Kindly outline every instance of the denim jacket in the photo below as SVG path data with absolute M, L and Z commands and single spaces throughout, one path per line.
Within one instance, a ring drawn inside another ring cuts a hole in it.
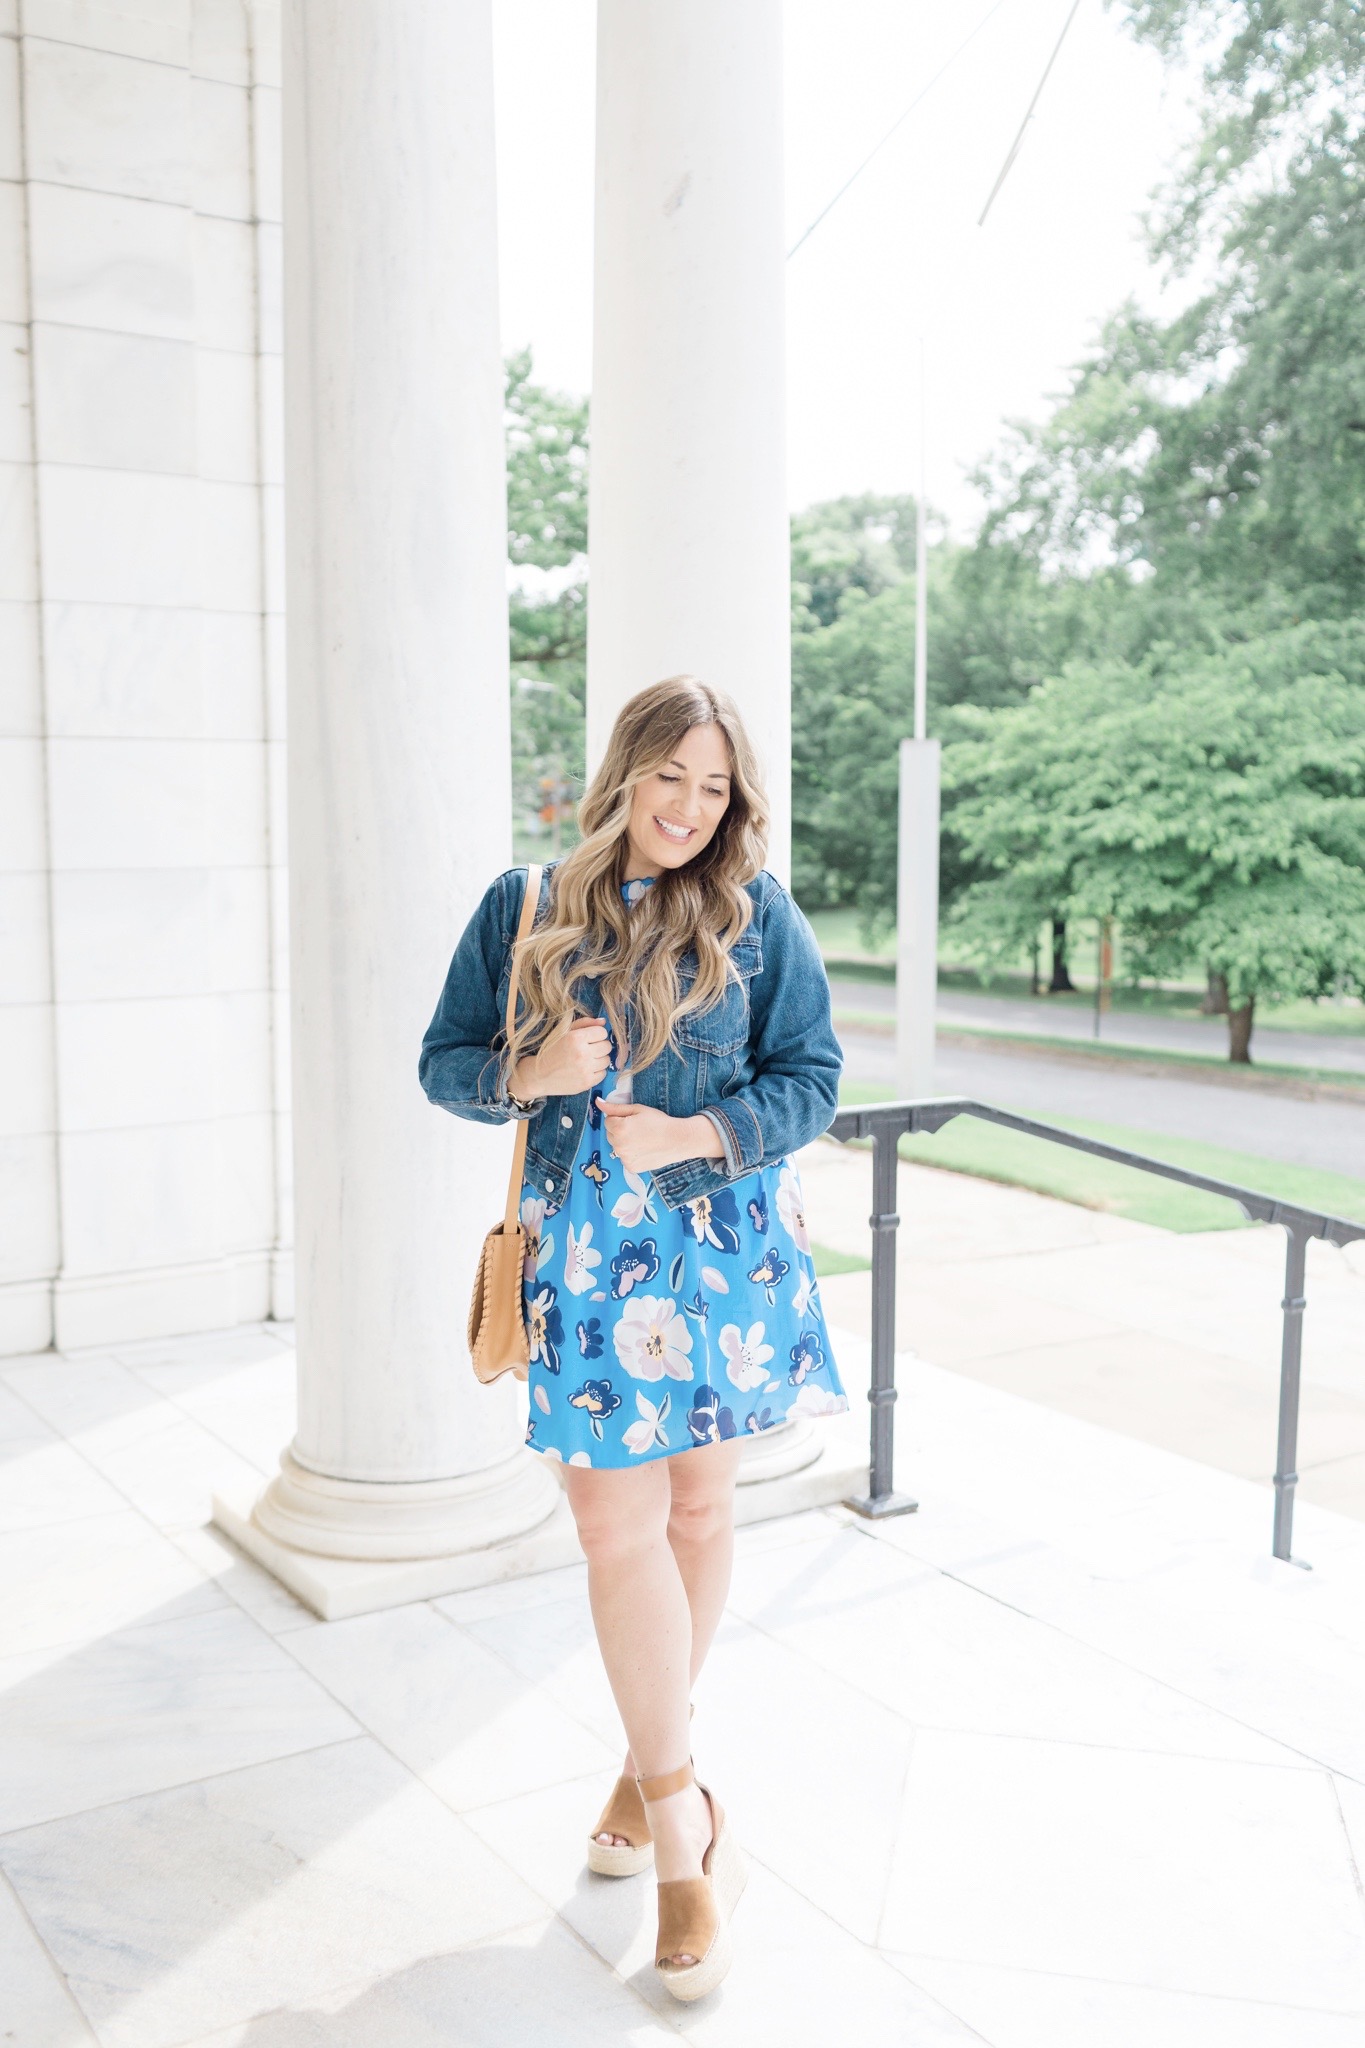
M 633 1100 L 684 1119 L 704 1112 L 716 1126 L 724 1148 L 723 1160 L 695 1158 L 652 1170 L 652 1182 L 669 1209 L 697 1199 L 779 1160 L 825 1131 L 836 1113 L 842 1054 L 832 1028 L 828 980 L 812 930 L 788 891 L 766 870 L 747 886 L 754 905 L 751 921 L 729 954 L 735 973 L 722 998 L 708 1010 L 686 1016 L 676 1027 L 676 1046 L 633 1074 Z M 510 957 L 527 881 L 524 867 L 505 871 L 490 885 L 456 948 L 434 1016 L 423 1040 L 419 1064 L 420 1083 L 432 1103 L 477 1122 L 497 1124 L 519 1116 L 508 1097 L 505 1021 Z M 588 1109 L 588 1092 L 538 1099 L 529 1110 L 525 1175 L 558 1206 L 565 1195 Z M 580 981 L 575 997 L 584 1015 L 602 1016 L 599 983 Z M 684 989 L 698 969 L 690 951 L 678 965 Z M 549 899 L 548 869 L 542 882 L 537 921 L 543 918 Z

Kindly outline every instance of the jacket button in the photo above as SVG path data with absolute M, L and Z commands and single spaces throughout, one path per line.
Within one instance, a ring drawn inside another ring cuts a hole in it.
M 562 1128 L 568 1129 L 572 1128 L 573 1120 L 571 1116 L 566 1115 L 561 1118 L 561 1124 Z
M 555 1183 L 554 1183 L 553 1179 L 547 1179 L 545 1183 L 545 1188 L 547 1192 L 553 1192 Z

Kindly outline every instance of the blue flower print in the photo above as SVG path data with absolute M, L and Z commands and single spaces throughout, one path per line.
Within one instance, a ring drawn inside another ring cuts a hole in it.
M 762 1256 L 757 1266 L 749 1272 L 747 1277 L 753 1282 L 765 1288 L 768 1303 L 771 1307 L 775 1302 L 775 1290 L 790 1270 L 789 1262 L 782 1259 L 775 1247 L 769 1247 Z
M 766 1192 L 761 1190 L 747 1202 L 747 1211 L 756 1234 L 761 1238 L 767 1235 L 770 1219 Z
M 542 1363 L 547 1371 L 557 1375 L 560 1370 L 560 1347 L 565 1339 L 562 1312 L 557 1304 L 557 1289 L 547 1282 L 539 1286 L 526 1309 L 526 1326 L 530 1361 Z
M 699 1446 L 732 1438 L 737 1434 L 731 1409 L 721 1405 L 717 1390 L 708 1385 L 698 1389 L 687 1418 L 689 1429 L 695 1444 Z
M 690 1300 L 683 1303 L 684 1313 L 690 1316 L 704 1326 L 708 1321 L 711 1305 L 705 1298 L 699 1286 Z
M 599 1208 L 603 1206 L 603 1188 L 610 1178 L 609 1171 L 602 1164 L 600 1149 L 594 1149 L 587 1160 L 580 1167 L 580 1172 L 594 1185 Z
M 643 1284 L 656 1276 L 660 1268 L 656 1241 L 652 1238 L 644 1238 L 637 1243 L 629 1239 L 623 1241 L 619 1253 L 611 1259 L 612 1284 L 611 1291 L 615 1299 L 624 1299 L 636 1284 Z
M 774 1425 L 775 1420 L 770 1405 L 758 1410 L 751 1411 L 745 1421 L 745 1430 L 756 1435 Z
M 593 1361 L 602 1355 L 604 1344 L 600 1318 L 581 1320 L 576 1324 L 576 1334 L 581 1356 L 588 1361 Z
M 813 1332 L 805 1332 L 791 1348 L 789 1355 L 792 1361 L 792 1369 L 788 1375 L 789 1384 L 800 1388 L 811 1374 L 821 1369 L 825 1363 L 825 1356 L 818 1335 Z
M 602 1422 L 622 1406 L 620 1397 L 613 1392 L 610 1379 L 585 1381 L 582 1387 L 569 1397 L 569 1405 L 586 1411 L 593 1436 L 599 1442 L 603 1440 Z
M 733 1192 L 727 1188 L 684 1205 L 688 1212 L 690 1226 L 697 1242 L 709 1244 L 723 1253 L 734 1254 L 739 1250 L 738 1206 Z

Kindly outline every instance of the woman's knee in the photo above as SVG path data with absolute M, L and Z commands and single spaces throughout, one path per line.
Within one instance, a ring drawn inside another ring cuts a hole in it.
M 733 1498 L 738 1459 L 723 1455 L 731 1449 L 728 1444 L 705 1466 L 701 1461 L 712 1456 L 711 1452 L 692 1454 L 696 1461 L 687 1474 L 680 1470 L 673 1478 L 668 1525 L 670 1542 L 703 1546 L 730 1532 L 733 1522 Z
M 669 1498 L 666 1484 L 660 1484 L 660 1477 L 643 1468 L 629 1472 L 591 1472 L 578 1469 L 568 1476 L 567 1491 L 581 1547 L 589 1563 L 599 1565 L 624 1562 L 664 1538 L 668 1520 Z

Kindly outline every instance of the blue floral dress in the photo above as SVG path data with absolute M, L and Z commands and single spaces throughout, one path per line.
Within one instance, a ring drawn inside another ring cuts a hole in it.
M 799 1178 L 790 1157 L 673 1211 L 655 1192 L 650 1174 L 626 1170 L 607 1143 L 596 1095 L 630 1100 L 631 1070 L 618 1070 L 613 1047 L 611 1070 L 594 1095 L 563 1203 L 554 1207 L 528 1182 L 523 1185 L 520 1214 L 527 1240 L 523 1293 L 530 1354 L 528 1446 L 543 1455 L 573 1464 L 616 1469 L 773 1426 L 791 1416 L 842 1413 L 848 1406 L 823 1324 Z M 636 903 L 649 885 L 648 879 L 624 884 L 626 902 Z

